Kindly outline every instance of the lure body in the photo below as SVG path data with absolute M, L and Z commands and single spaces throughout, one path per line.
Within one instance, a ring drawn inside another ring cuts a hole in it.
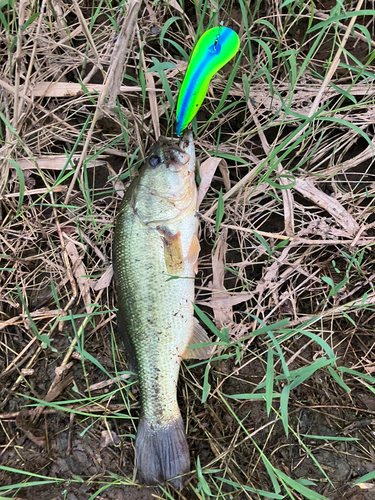
M 188 67 L 179 95 L 176 114 L 177 128 L 177 135 L 181 135 L 182 132 L 193 119 L 202 103 L 205 96 L 211 79 L 238 51 L 240 42 L 238 35 L 232 29 L 220 26 L 209 30 L 201 36 L 192 54 Z

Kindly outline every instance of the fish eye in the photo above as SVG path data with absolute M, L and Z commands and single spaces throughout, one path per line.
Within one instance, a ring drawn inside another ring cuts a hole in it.
M 149 165 L 151 168 L 155 168 L 162 162 L 161 158 L 157 155 L 154 155 L 150 157 L 149 161 Z

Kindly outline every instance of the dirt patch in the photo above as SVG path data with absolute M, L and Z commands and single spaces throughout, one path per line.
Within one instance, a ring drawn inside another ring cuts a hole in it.
M 274 497 L 367 500 L 375 499 L 374 473 L 356 487 L 356 480 L 374 472 L 374 232 L 375 171 L 373 161 L 374 127 L 373 79 L 374 20 L 368 12 L 358 14 L 353 29 L 348 29 L 354 7 L 350 2 L 317 1 L 313 12 L 307 2 L 229 2 L 218 11 L 213 2 L 142 2 L 132 32 L 127 4 L 86 2 L 2 5 L 0 15 L 0 129 L 2 142 L 0 170 L 0 382 L 0 493 L 5 498 L 80 499 L 219 498 L 245 499 Z M 220 330 L 220 338 L 205 327 L 217 345 L 210 364 L 183 363 L 177 397 L 187 429 L 192 469 L 183 492 L 138 486 L 134 465 L 134 441 L 139 413 L 139 392 L 116 333 L 116 304 L 111 271 L 113 227 L 121 196 L 157 135 L 174 136 L 174 101 L 199 27 L 207 28 L 210 22 L 232 27 L 241 36 L 241 59 L 233 59 L 212 81 L 207 97 L 193 124 L 199 166 L 210 155 L 224 159 L 200 208 L 201 249 L 195 301 Z M 104 87 L 121 54 L 126 56 L 119 69 L 121 88 Z M 130 30 L 129 44 L 115 57 L 122 27 Z M 372 3 L 364 2 L 360 10 L 373 9 Z

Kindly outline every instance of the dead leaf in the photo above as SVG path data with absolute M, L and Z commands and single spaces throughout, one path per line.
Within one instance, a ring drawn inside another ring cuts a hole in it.
M 75 277 L 83 299 L 87 312 L 90 313 L 92 309 L 91 302 L 92 304 L 90 289 L 90 279 L 86 277 L 87 273 L 86 269 L 78 252 L 75 242 L 63 233 L 64 234 L 65 246 L 66 250 L 73 265 L 73 272 Z
M 375 485 L 374 483 L 359 483 L 355 486 L 357 486 L 361 489 L 370 490 L 368 489 L 373 489 Z
M 282 194 L 284 210 L 284 216 L 285 232 L 287 236 L 293 236 L 295 232 L 294 213 L 294 199 L 292 191 L 289 189 L 283 189 Z M 281 176 L 279 180 L 281 185 L 287 185 L 291 182 L 286 178 Z
M 211 301 L 217 326 L 220 329 L 228 325 L 233 322 L 233 313 L 232 308 L 227 299 L 229 295 L 224 286 L 225 266 L 225 258 L 227 246 L 227 229 L 223 229 L 218 238 L 215 251 L 212 258 L 213 280 L 213 289 Z
M 37 436 L 28 430 L 22 429 L 27 438 L 32 441 L 32 442 L 38 446 L 43 447 L 45 447 L 46 443 L 46 440 L 44 436 Z
M 34 375 L 35 370 L 31 368 L 23 368 L 25 369 L 21 369 L 21 372 L 23 376 L 30 376 Z
M 210 157 L 201 164 L 199 170 L 201 181 L 198 192 L 197 209 L 198 209 L 201 203 L 211 184 L 214 175 L 216 170 L 220 163 L 224 162 L 226 166 L 226 161 L 221 158 L 214 157 Z
M 245 292 L 233 293 L 226 292 L 225 295 L 226 307 L 231 308 L 234 306 L 247 301 L 254 298 L 254 293 Z M 209 307 L 213 309 L 218 306 L 215 303 L 214 294 L 211 299 L 207 301 L 196 301 L 196 305 L 201 305 Z
M 149 99 L 150 109 L 154 131 L 156 140 L 160 137 L 160 129 L 158 107 L 156 89 L 153 75 L 147 71 L 147 66 L 143 50 L 144 46 L 141 41 L 139 30 L 137 30 L 138 41 L 140 49 L 140 53 L 141 61 L 146 81 L 147 87 L 149 87 L 148 93 Z
M 354 219 L 336 199 L 324 193 L 316 187 L 311 179 L 305 179 L 295 178 L 296 183 L 294 189 L 300 193 L 301 195 L 310 200 L 331 214 L 335 219 L 338 224 L 344 228 L 349 236 L 354 236 L 359 230 L 359 226 Z
M 125 192 L 125 186 L 123 182 L 117 178 L 119 176 L 118 175 L 112 167 L 108 164 L 107 165 L 108 170 L 113 177 L 112 181 L 116 193 L 119 198 L 123 199 Z
M 39 195 L 39 194 L 43 195 L 49 192 L 64 192 L 67 190 L 67 186 L 59 185 L 61 186 L 56 186 L 49 189 L 45 188 L 39 188 L 31 190 L 25 190 L 23 194 L 25 196 Z M 0 199 L 11 198 L 15 198 L 19 197 L 20 193 L 18 192 L 14 192 L 16 193 L 8 193 L 4 195 L 0 195 Z
M 224 160 L 219 163 L 219 169 L 223 178 L 223 182 L 225 187 L 226 192 L 230 191 L 231 185 L 229 171 L 229 169 L 226 161 Z
M 184 10 L 181 7 L 176 0 L 169 0 L 168 4 L 169 6 L 174 8 L 179 12 L 182 14 L 184 14 Z
M 113 275 L 113 269 L 112 264 L 111 266 L 106 269 L 106 270 L 96 283 L 94 287 L 94 291 L 98 291 L 102 289 L 107 288 L 111 282 Z
M 67 155 L 63 154 L 59 155 L 45 155 L 41 157 L 37 157 L 33 160 L 26 158 L 16 160 L 20 166 L 22 170 L 40 168 L 38 169 L 61 170 L 66 166 L 66 170 L 70 170 L 74 169 L 81 155 L 77 154 L 71 156 L 69 164 L 67 166 L 68 159 Z M 107 158 L 107 155 L 100 155 L 94 159 L 96 160 L 86 162 L 85 165 L 86 169 L 108 164 L 103 158 Z
M 119 445 L 121 441 L 117 434 L 115 432 L 107 430 L 103 430 L 101 433 L 100 448 L 104 448 L 110 446 L 117 446 Z
M 288 255 L 293 245 L 289 245 L 284 248 L 279 258 L 276 258 L 272 264 L 267 268 L 265 268 L 265 273 L 261 280 L 260 279 L 258 283 L 254 292 L 254 294 L 262 296 L 266 291 L 269 293 L 272 291 L 273 295 L 273 299 L 275 304 L 278 302 L 277 287 L 272 287 L 272 283 L 276 283 L 278 278 L 281 265 L 288 263 L 287 260 Z
M 74 97 L 85 92 L 83 88 L 79 83 L 61 82 L 38 82 L 32 90 L 32 97 Z M 87 85 L 86 88 L 91 93 L 95 93 L 99 92 L 98 85 Z M 99 85 L 99 87 L 103 87 L 103 85 Z
M 45 397 L 44 396 L 44 401 L 49 402 L 53 401 L 61 394 L 63 390 L 71 384 L 73 380 L 73 372 L 68 373 L 74 362 L 71 362 L 66 365 L 55 368 L 55 376 L 49 389 Z M 33 421 L 38 419 L 42 413 L 45 408 L 44 406 L 38 406 L 30 411 L 31 418 Z
M 130 378 L 132 376 L 129 374 L 123 374 L 115 378 L 111 379 L 110 379 L 93 384 L 87 389 L 84 391 L 86 392 L 99 390 L 110 386 L 122 380 L 126 380 Z

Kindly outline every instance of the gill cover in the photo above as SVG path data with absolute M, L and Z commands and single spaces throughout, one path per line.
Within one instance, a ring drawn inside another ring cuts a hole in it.
M 200 38 L 191 56 L 185 77 L 178 98 L 176 115 L 177 127 L 177 135 L 179 136 L 188 125 L 194 117 L 202 103 L 207 91 L 210 80 L 237 52 L 239 48 L 240 42 L 238 35 L 230 28 L 220 26 L 211 29 L 204 33 Z

